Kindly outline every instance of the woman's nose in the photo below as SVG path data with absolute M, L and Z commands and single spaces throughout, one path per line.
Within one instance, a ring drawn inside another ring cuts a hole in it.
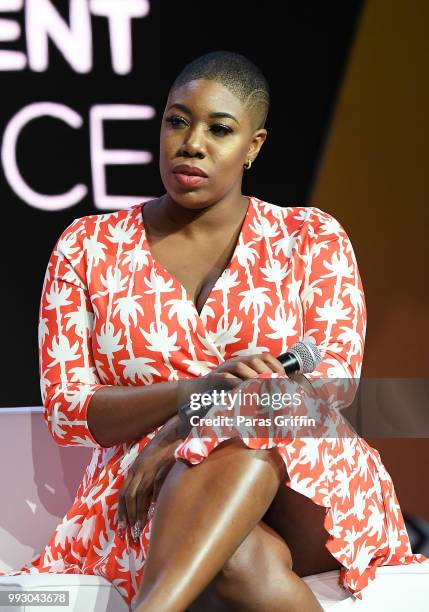
M 204 137 L 203 133 L 201 129 L 196 128 L 188 131 L 181 147 L 182 152 L 191 155 L 205 155 L 205 148 Z

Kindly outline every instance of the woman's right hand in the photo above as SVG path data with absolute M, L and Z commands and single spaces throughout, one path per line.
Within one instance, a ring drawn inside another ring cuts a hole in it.
M 265 374 L 277 373 L 284 377 L 285 371 L 279 360 L 268 352 L 265 353 L 260 353 L 244 356 L 238 356 L 225 361 L 204 377 L 210 380 L 219 377 L 231 379 L 238 379 L 236 384 L 240 384 L 244 380 L 255 378 L 258 374 L 267 373 Z

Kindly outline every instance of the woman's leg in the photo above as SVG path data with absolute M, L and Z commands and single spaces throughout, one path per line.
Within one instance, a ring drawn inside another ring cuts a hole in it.
M 227 612 L 240 609 L 237 603 L 241 604 L 246 612 L 252 609 L 252 602 L 264 602 L 258 609 L 275 610 L 278 605 L 285 601 L 293 601 L 280 589 L 288 589 L 294 584 L 285 568 L 291 569 L 293 564 L 294 573 L 300 577 L 340 568 L 341 564 L 332 555 L 325 546 L 329 535 L 323 526 L 326 510 L 303 495 L 284 485 L 289 477 L 287 472 L 267 512 L 215 579 L 189 608 L 189 612 Z M 267 577 L 274 578 L 282 587 L 274 589 L 268 584 Z
M 283 481 L 263 519 L 274 531 L 282 537 L 289 547 L 293 561 L 293 570 L 301 577 L 332 570 L 339 569 L 341 565 L 325 546 L 329 534 L 323 526 L 326 510 L 323 506 L 316 505 L 311 499 L 284 485 L 289 476 L 286 474 Z
M 181 612 L 201 594 L 204 589 L 217 575 L 236 550 L 258 523 L 267 510 L 276 493 L 286 470 L 276 448 L 265 450 L 251 450 L 240 439 L 236 438 L 222 443 L 199 465 L 189 466 L 186 462 L 178 461 L 167 476 L 159 495 L 151 530 L 151 539 L 140 590 L 138 612 L 149 612 L 161 609 L 165 612 Z M 294 596 L 309 603 L 301 610 L 321 610 L 320 606 L 304 582 L 297 578 Z
M 211 583 L 195 601 L 187 608 L 187 612 L 265 612 L 303 612 L 323 609 L 315 602 L 313 593 L 292 570 L 292 560 L 289 549 L 283 539 L 263 521 L 260 521 Z
M 196 600 L 187 608 L 187 612 L 229 612 L 233 609 L 238 609 L 238 605 L 246 610 L 251 610 L 256 606 L 258 611 L 266 608 L 272 610 L 277 608 L 271 604 L 279 604 L 277 587 L 273 588 L 273 584 L 278 578 L 279 573 L 283 579 L 286 571 L 291 570 L 292 562 L 289 550 L 283 539 L 261 520 L 253 529 L 227 562 L 219 573 Z M 260 605 L 262 600 L 264 605 Z

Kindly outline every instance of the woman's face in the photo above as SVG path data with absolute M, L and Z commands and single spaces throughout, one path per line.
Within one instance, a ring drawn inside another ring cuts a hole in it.
M 255 129 L 253 117 L 238 98 L 221 84 L 215 81 L 203 79 L 196 79 L 170 92 L 163 116 L 160 137 L 160 173 L 166 191 L 173 200 L 186 207 L 201 208 L 214 203 L 228 195 L 240 197 L 243 167 L 248 159 L 255 160 L 268 132 L 264 129 Z M 184 169 L 184 173 L 177 171 L 179 164 L 201 169 L 206 175 L 203 179 L 188 177 L 183 173 L 192 174 L 192 169 Z

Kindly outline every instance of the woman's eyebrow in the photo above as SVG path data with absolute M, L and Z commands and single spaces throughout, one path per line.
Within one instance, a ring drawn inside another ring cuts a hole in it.
M 238 125 L 240 123 L 239 122 L 232 114 L 224 112 L 214 112 L 209 115 L 210 118 L 221 118 L 225 117 L 233 119 Z M 190 109 L 185 105 L 180 103 L 175 103 L 171 105 L 170 105 L 167 111 L 174 107 L 175 107 L 181 110 L 190 114 L 192 114 Z

